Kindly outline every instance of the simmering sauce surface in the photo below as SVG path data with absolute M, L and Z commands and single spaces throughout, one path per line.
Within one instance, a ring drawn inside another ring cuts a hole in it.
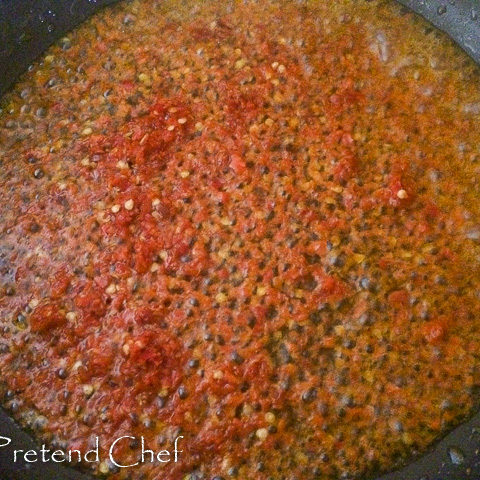
M 478 70 L 446 38 L 389 2 L 194 1 L 133 1 L 105 10 L 50 49 L 2 100 L 0 118 L 0 390 L 3 403 L 21 423 L 58 448 L 89 450 L 97 435 L 102 450 L 124 434 L 137 439 L 119 443 L 115 456 L 126 464 L 139 460 L 141 436 L 151 450 L 170 449 L 175 438 L 182 435 L 180 460 L 119 470 L 105 460 L 89 467 L 122 479 L 315 479 L 362 478 L 397 466 L 474 411 L 479 385 L 480 313 L 480 95 Z

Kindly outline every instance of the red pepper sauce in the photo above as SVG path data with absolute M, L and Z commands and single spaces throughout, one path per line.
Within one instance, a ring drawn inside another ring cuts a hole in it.
M 91 467 L 97 474 L 110 472 L 115 479 L 246 478 L 357 478 L 393 468 L 426 446 L 474 409 L 478 392 L 480 212 L 475 190 L 480 178 L 478 73 L 447 40 L 424 31 L 425 25 L 388 4 L 350 2 L 260 2 L 129 2 L 104 11 L 52 48 L 2 101 L 0 120 L 1 315 L 0 366 L 3 404 L 39 437 L 59 447 L 88 450 L 98 435 L 104 460 L 111 441 L 128 434 L 138 440 L 120 443 L 115 456 L 125 464 L 138 461 L 140 436 L 153 451 L 168 448 L 182 434 L 180 461 L 119 470 L 105 460 Z

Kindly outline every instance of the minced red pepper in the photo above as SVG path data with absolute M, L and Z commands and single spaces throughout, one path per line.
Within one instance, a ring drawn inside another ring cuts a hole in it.
M 479 182 L 478 73 L 451 44 L 423 31 L 424 24 L 385 2 L 173 2 L 134 1 L 103 11 L 49 51 L 2 101 L 0 120 L 0 207 L 1 229 L 0 256 L 0 384 L 4 406 L 50 444 L 87 451 L 98 435 L 104 461 L 91 466 L 95 472 L 131 479 L 270 478 L 355 478 L 396 466 L 415 451 L 421 451 L 474 408 L 478 391 L 480 211 L 475 189 Z M 126 464 L 138 460 L 141 436 L 149 448 L 160 451 L 183 435 L 180 462 L 145 464 L 120 470 L 105 460 L 110 443 L 125 434 L 136 440 L 119 443 L 115 456 Z

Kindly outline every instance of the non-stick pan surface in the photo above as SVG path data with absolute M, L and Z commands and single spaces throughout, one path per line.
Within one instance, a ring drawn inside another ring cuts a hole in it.
M 23 71 L 51 44 L 100 8 L 117 0 L 0 0 L 0 94 L 6 91 Z M 467 422 L 456 428 L 425 455 L 414 460 L 402 469 L 383 476 L 377 480 L 480 480 L 480 413 Z M 446 32 L 480 65 L 480 3 L 476 0 L 396 0 L 405 6 L 421 15 L 438 28 Z M 7 447 L 0 448 L 0 480 L 90 480 L 88 476 L 73 469 L 63 467 L 58 464 L 46 463 L 27 464 L 21 461 L 13 462 L 13 450 L 20 449 L 26 450 L 38 447 L 27 433 L 21 430 L 11 419 L 6 412 L 0 409 L 0 436 L 11 438 L 13 442 Z

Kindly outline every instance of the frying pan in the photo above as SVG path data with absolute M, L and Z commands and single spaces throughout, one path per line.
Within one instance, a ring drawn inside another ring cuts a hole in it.
M 23 71 L 51 44 L 103 6 L 113 3 L 117 0 L 0 0 L 0 95 L 6 91 Z M 385 475 L 377 480 L 480 480 L 480 412 L 446 436 L 421 458 L 415 458 L 402 469 Z M 397 0 L 406 7 L 426 18 L 431 24 L 450 35 L 472 58 L 476 63 L 480 64 L 480 3 L 476 0 Z M 0 436 L 11 438 L 13 442 L 7 447 L 0 448 L 0 480 L 89 480 L 90 477 L 76 470 L 49 463 L 30 464 L 12 461 L 14 449 L 28 450 L 37 447 L 29 434 L 18 427 L 4 410 L 0 410 Z

